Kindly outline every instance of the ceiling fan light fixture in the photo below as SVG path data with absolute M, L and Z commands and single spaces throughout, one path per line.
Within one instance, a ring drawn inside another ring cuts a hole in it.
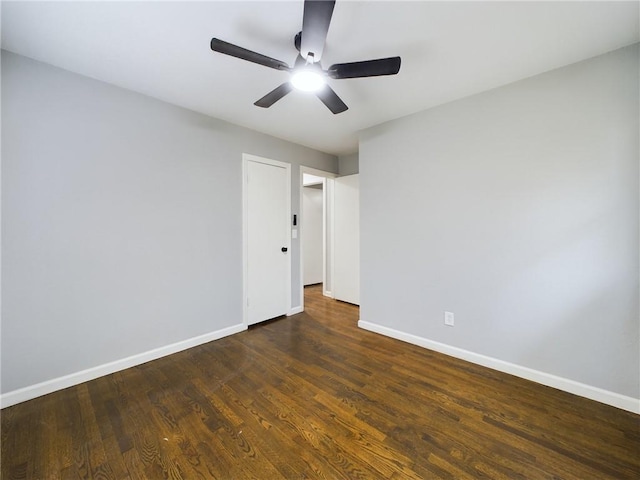
M 323 88 L 326 83 L 324 76 L 320 71 L 316 71 L 316 69 L 305 68 L 297 71 L 291 76 L 291 83 L 296 89 L 307 92 L 316 92 Z
M 394 75 L 399 72 L 401 60 L 399 56 L 355 62 L 334 64 L 324 71 L 320 63 L 336 0 L 304 0 L 302 29 L 294 36 L 294 45 L 298 53 L 293 68 L 284 62 L 213 37 L 209 46 L 214 51 L 256 64 L 289 73 L 289 79 L 255 102 L 255 107 L 268 108 L 295 89 L 307 92 L 313 92 L 334 115 L 348 110 L 347 106 L 326 82 L 327 77 L 334 79 L 360 78 L 387 75 Z

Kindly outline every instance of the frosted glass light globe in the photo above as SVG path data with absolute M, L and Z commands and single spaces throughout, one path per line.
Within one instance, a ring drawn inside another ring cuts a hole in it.
M 315 92 L 321 89 L 326 83 L 324 76 L 320 73 L 309 69 L 303 69 L 294 73 L 291 79 L 291 83 L 296 89 L 309 92 Z

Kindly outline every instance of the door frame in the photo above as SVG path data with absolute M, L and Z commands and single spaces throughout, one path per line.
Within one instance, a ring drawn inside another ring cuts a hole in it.
M 291 311 L 291 299 L 292 281 L 291 277 L 292 263 L 291 259 L 293 254 L 292 248 L 291 235 L 291 164 L 246 153 L 242 153 L 242 234 L 243 238 L 242 249 L 243 273 L 243 297 L 242 302 L 243 308 L 243 325 L 248 329 L 248 274 L 249 270 L 248 259 L 248 162 L 250 161 L 269 165 L 284 168 L 286 172 L 286 213 L 287 245 L 289 252 L 287 256 L 287 272 L 286 315 Z
M 327 278 L 332 278 L 333 266 L 333 230 L 332 228 L 334 211 L 333 202 L 333 180 L 339 176 L 337 174 L 304 166 L 300 166 L 300 170 L 299 187 L 300 191 L 299 198 L 299 212 L 303 212 L 303 174 L 308 174 L 324 178 L 323 185 L 323 295 L 333 298 L 331 287 L 327 288 Z M 304 217 L 300 223 L 300 232 L 299 236 L 300 240 L 300 289 L 301 309 L 304 310 L 304 246 L 302 240 L 304 225 Z

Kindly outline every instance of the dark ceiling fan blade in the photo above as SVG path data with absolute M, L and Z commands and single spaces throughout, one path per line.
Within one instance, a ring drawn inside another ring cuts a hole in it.
M 304 4 L 303 25 L 302 30 L 300 54 L 306 59 L 309 52 L 313 53 L 313 62 L 316 63 L 321 59 L 335 3 L 335 0 L 305 0 Z
M 315 93 L 321 101 L 335 114 L 341 113 L 347 110 L 348 108 L 347 106 L 333 90 L 326 84 L 322 89 Z
M 401 65 L 401 59 L 399 56 L 393 57 L 366 61 L 348 63 L 336 64 L 330 66 L 327 71 L 328 76 L 335 79 L 355 78 L 388 75 L 394 75 L 398 73 Z
M 213 37 L 211 43 L 211 50 L 228 55 L 254 63 L 262 65 L 279 70 L 285 70 L 289 71 L 290 67 L 285 63 L 281 61 L 249 50 Z
M 290 82 L 285 82 L 275 89 L 270 92 L 260 99 L 253 104 L 263 108 L 268 108 L 283 97 L 292 91 L 293 87 Z

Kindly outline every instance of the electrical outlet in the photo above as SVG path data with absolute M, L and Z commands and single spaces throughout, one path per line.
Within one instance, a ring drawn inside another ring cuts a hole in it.
M 452 312 L 445 311 L 444 314 L 444 321 L 445 325 L 450 326 L 454 326 L 454 313 Z

